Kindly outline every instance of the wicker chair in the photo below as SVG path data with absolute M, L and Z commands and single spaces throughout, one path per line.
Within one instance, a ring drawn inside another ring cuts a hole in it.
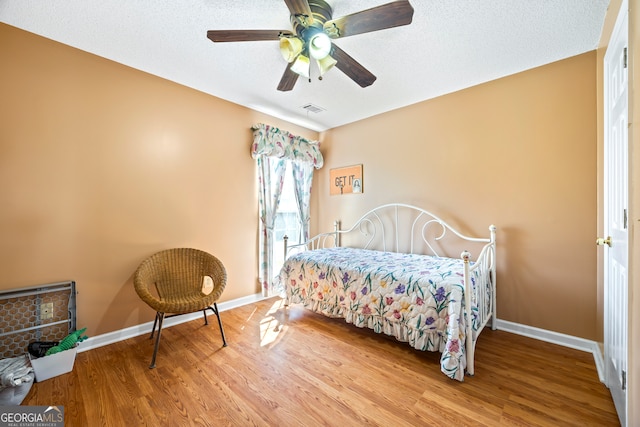
M 217 301 L 220 297 L 226 285 L 226 271 L 223 265 L 215 256 L 197 249 L 185 248 L 176 248 L 162 251 L 154 254 L 142 262 L 135 272 L 133 280 L 136 292 L 143 301 L 156 311 L 156 315 L 150 339 L 153 339 L 156 327 L 159 326 L 152 359 L 149 368 L 154 368 L 160 341 L 163 320 L 168 317 L 203 311 L 206 325 L 208 322 L 206 310 L 210 309 L 216 314 L 223 341 L 223 346 L 227 346 L 224 331 L 217 306 Z

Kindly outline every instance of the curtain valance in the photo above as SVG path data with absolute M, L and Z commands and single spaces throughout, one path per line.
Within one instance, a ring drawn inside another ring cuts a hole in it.
M 299 136 L 293 135 L 288 132 L 269 125 L 262 124 L 260 123 L 252 127 L 254 138 L 251 151 L 251 155 L 255 159 L 261 156 L 284 158 L 294 161 L 298 161 L 312 164 L 317 170 L 323 166 L 323 157 L 319 149 L 320 141 L 311 141 Z

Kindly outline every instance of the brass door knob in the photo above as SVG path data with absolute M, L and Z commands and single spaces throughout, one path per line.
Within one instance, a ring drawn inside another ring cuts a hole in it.
M 600 246 L 607 245 L 611 248 L 612 244 L 611 236 L 609 236 L 605 239 L 606 238 L 597 238 L 596 240 L 596 244 Z

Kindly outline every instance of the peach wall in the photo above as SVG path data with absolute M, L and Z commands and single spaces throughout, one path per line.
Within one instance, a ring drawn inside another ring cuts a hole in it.
M 256 293 L 256 203 L 254 163 L 248 155 L 251 125 L 262 120 L 313 139 L 319 134 L 5 25 L 0 25 L 0 83 L 3 95 L 0 105 L 0 196 L 5 207 L 0 210 L 0 253 L 4 272 L 0 287 L 6 289 L 66 279 L 78 281 L 79 323 L 95 335 L 148 321 L 152 315 L 131 290 L 131 275 L 142 258 L 161 248 L 192 245 L 218 254 L 227 267 L 230 279 L 223 301 Z M 315 178 L 312 204 L 315 231 L 328 228 L 336 217 L 346 223 L 367 209 L 383 202 L 400 201 L 426 207 L 470 233 L 486 234 L 489 223 L 498 225 L 499 273 L 498 318 L 591 339 L 602 339 L 597 317 L 596 250 L 593 241 L 596 230 L 596 53 L 589 53 L 325 132 L 321 136 L 326 164 Z M 364 163 L 364 195 L 328 196 L 329 168 Z
M 264 121 L 315 140 L 316 133 L 61 44 L 0 24 L 0 201 L 0 289 L 10 289 L 64 280 L 76 280 L 78 291 L 78 324 L 92 336 L 153 320 L 151 309 L 140 302 L 132 287 L 132 274 L 141 260 L 157 250 L 180 246 L 196 247 L 217 255 L 227 267 L 228 284 L 221 301 L 259 293 L 257 282 L 257 203 L 255 163 L 250 157 L 251 125 Z
M 326 165 L 315 178 L 319 228 L 330 229 L 333 219 L 341 219 L 346 226 L 368 209 L 385 202 L 411 203 L 427 209 L 459 226 L 463 232 L 488 236 L 488 226 L 493 223 L 498 227 L 498 318 L 588 339 L 597 339 L 596 310 L 597 299 L 595 234 L 596 222 L 596 52 L 582 55 L 330 130 L 322 135 Z M 328 188 L 329 169 L 360 163 L 364 164 L 364 195 L 330 196 Z

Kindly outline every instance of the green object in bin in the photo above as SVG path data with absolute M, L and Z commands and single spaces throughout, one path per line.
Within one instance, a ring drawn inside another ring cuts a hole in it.
M 54 346 L 47 350 L 46 356 L 54 354 L 70 349 L 78 343 L 83 341 L 89 338 L 85 335 L 81 335 L 86 331 L 86 327 L 76 331 L 66 336 L 58 345 Z

